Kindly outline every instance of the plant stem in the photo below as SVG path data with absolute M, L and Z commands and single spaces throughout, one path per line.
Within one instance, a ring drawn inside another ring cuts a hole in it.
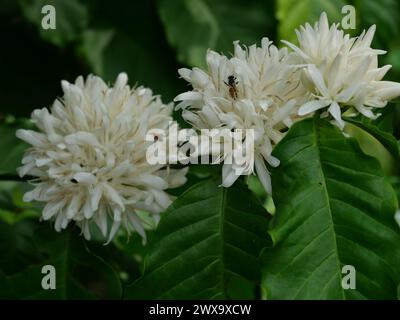
M 21 177 L 16 174 L 0 174 L 0 181 L 27 181 L 32 179 L 34 177 L 29 176 Z

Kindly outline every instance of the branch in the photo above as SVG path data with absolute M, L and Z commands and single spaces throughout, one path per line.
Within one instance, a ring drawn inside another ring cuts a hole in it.
M 31 176 L 27 176 L 21 177 L 16 174 L 0 174 L 0 181 L 21 181 L 25 182 L 30 180 L 34 178 Z

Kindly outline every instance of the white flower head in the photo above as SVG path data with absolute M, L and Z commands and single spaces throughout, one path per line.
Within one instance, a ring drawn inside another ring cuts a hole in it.
M 77 77 L 75 85 L 62 80 L 63 99 L 55 100 L 50 110 L 45 108 L 32 111 L 32 120 L 40 131 L 18 130 L 16 135 L 33 146 L 26 151 L 22 161 L 23 166 L 18 169 L 20 176 L 28 175 L 33 177 L 34 189 L 24 195 L 24 201 L 36 200 L 46 202 L 42 215 L 43 220 L 53 219 L 57 232 L 63 229 L 74 220 L 88 240 L 90 237 L 90 227 L 93 222 L 110 242 L 122 224 L 129 231 L 135 230 L 145 239 L 144 223 L 136 211 L 141 210 L 152 213 L 154 218 L 171 203 L 171 198 L 164 190 L 184 184 L 186 170 L 167 170 L 160 165 L 149 165 L 146 159 L 146 149 L 149 143 L 145 139 L 147 131 L 153 128 L 167 130 L 171 120 L 172 104 L 166 105 L 162 103 L 159 97 L 153 95 L 151 90 L 143 87 L 131 88 L 127 84 L 128 79 L 126 73 L 120 73 L 113 87 L 107 86 L 100 77 L 89 75 L 85 82 L 82 77 Z
M 325 107 L 340 128 L 345 127 L 341 116 L 345 111 L 351 108 L 369 118 L 375 118 L 378 116 L 373 112 L 374 108 L 384 108 L 388 101 L 400 95 L 400 84 L 395 82 L 381 81 L 391 67 L 388 65 L 378 68 L 378 56 L 387 52 L 370 48 L 376 28 L 374 25 L 357 37 L 351 37 L 338 28 L 337 24 L 329 25 L 326 13 L 322 13 L 320 19 L 313 28 L 308 24 L 296 31 L 299 43 L 298 47 L 286 41 L 282 41 L 293 49 L 301 64 L 306 65 L 302 78 L 304 86 L 308 89 L 310 96 L 309 101 L 299 108 L 299 115 L 303 116 Z
M 290 126 L 297 114 L 296 106 L 300 103 L 304 96 L 304 91 L 300 83 L 299 72 L 299 66 L 293 66 L 292 55 L 289 55 L 286 48 L 278 49 L 266 38 L 262 38 L 261 47 L 254 45 L 247 48 L 240 46 L 238 42 L 234 42 L 234 55 L 230 58 L 213 51 L 209 50 L 206 58 L 208 67 L 206 71 L 197 68 L 189 69 L 184 68 L 179 70 L 180 76 L 191 84 L 193 90 L 176 96 L 175 101 L 181 101 L 176 107 L 183 109 L 183 118 L 197 129 L 228 128 L 229 129 L 254 130 L 254 163 L 241 167 L 236 164 L 223 164 L 223 186 L 229 187 L 239 176 L 234 173 L 239 171 L 243 175 L 249 175 L 255 170 L 266 190 L 271 193 L 271 187 L 269 173 L 265 164 L 264 159 L 272 166 L 278 166 L 280 161 L 271 155 L 273 146 L 282 138 L 284 130 Z

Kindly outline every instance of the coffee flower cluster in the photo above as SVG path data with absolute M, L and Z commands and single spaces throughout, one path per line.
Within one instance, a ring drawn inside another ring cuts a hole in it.
M 183 110 L 182 117 L 197 129 L 221 128 L 249 130 L 254 130 L 254 163 L 238 168 L 236 164 L 224 164 L 222 181 L 225 187 L 230 187 L 239 176 L 237 172 L 246 175 L 252 174 L 254 169 L 266 190 L 271 192 L 271 184 L 265 161 L 272 166 L 278 166 L 280 161 L 271 155 L 273 145 L 279 142 L 283 135 L 283 130 L 289 126 L 296 117 L 296 106 L 300 97 L 305 95 L 304 89 L 300 82 L 298 66 L 293 65 L 295 61 L 286 48 L 278 50 L 267 38 L 263 38 L 260 48 L 255 45 L 243 49 L 236 41 L 233 58 L 228 58 L 210 50 L 207 54 L 207 72 L 197 68 L 179 70 L 179 74 L 187 81 L 191 83 L 193 90 L 179 95 L 174 99 L 181 102 L 176 107 Z
M 210 50 L 207 54 L 207 71 L 196 68 L 179 70 L 180 76 L 191 84 L 192 90 L 179 95 L 174 99 L 181 102 L 176 107 L 183 110 L 183 118 L 197 129 L 210 128 L 253 129 L 255 133 L 255 149 L 254 164 L 239 168 L 242 175 L 248 175 L 255 171 L 267 192 L 272 192 L 269 173 L 264 160 L 271 166 L 278 166 L 280 161 L 271 155 L 273 149 L 293 122 L 320 109 L 322 117 L 330 117 L 337 126 L 343 129 L 344 125 L 341 114 L 354 115 L 360 113 L 369 118 L 376 118 L 375 109 L 385 107 L 388 101 L 400 95 L 400 83 L 381 81 L 391 66 L 378 67 L 378 55 L 386 52 L 370 48 L 375 30 L 375 25 L 358 37 L 348 36 L 334 24 L 330 27 L 325 12 L 313 28 L 308 24 L 296 31 L 299 43 L 298 47 L 286 41 L 283 42 L 293 51 L 289 53 L 287 48 L 278 49 L 266 38 L 262 39 L 261 48 L 254 45 L 244 49 L 236 41 L 233 57 L 229 58 Z M 223 186 L 229 186 L 238 178 L 236 165 L 224 164 L 223 169 Z
M 98 77 L 90 76 L 85 80 L 80 76 L 73 85 L 63 80 L 62 85 L 64 93 L 63 98 L 55 101 L 50 111 L 46 108 L 33 111 L 32 120 L 40 131 L 24 130 L 17 130 L 17 136 L 33 146 L 27 150 L 22 162 L 23 166 L 19 168 L 20 176 L 30 175 L 35 188 L 24 196 L 25 202 L 34 200 L 46 202 L 42 215 L 43 220 L 54 219 L 57 232 L 65 228 L 72 220 L 81 228 L 85 237 L 90 239 L 92 224 L 96 224 L 104 236 L 110 241 L 122 225 L 129 232 L 134 229 L 145 239 L 144 223 L 137 212 L 143 210 L 152 214 L 157 220 L 157 215 L 168 207 L 172 199 L 164 190 L 184 184 L 186 170 L 168 170 L 159 165 L 149 165 L 145 157 L 148 144 L 145 139 L 146 134 L 152 127 L 167 130 L 171 120 L 172 104 L 164 105 L 158 97 L 153 96 L 152 91 L 146 88 L 140 87 L 133 89 L 127 86 L 127 75 L 123 73 L 118 76 L 114 87 L 109 87 Z
M 344 128 L 343 113 L 347 116 L 361 114 L 369 118 L 377 118 L 376 110 L 385 107 L 388 101 L 400 95 L 400 84 L 382 80 L 391 66 L 378 67 L 378 56 L 386 52 L 370 48 L 376 26 L 356 37 L 348 36 L 334 24 L 330 26 L 324 12 L 314 27 L 308 24 L 296 31 L 299 45 L 283 41 L 288 46 L 279 49 L 267 38 L 262 39 L 261 46 L 244 47 L 235 41 L 233 57 L 229 57 L 209 50 L 206 57 L 207 69 L 180 69 L 179 73 L 193 88 L 189 91 L 178 95 L 174 100 L 180 103 L 175 107 L 182 111 L 183 118 L 196 129 L 218 129 L 252 131 L 251 142 L 246 136 L 241 141 L 243 150 L 248 146 L 253 147 L 251 160 L 240 163 L 225 161 L 222 171 L 222 185 L 230 187 L 240 175 L 257 174 L 266 191 L 271 193 L 271 183 L 267 164 L 272 167 L 279 166 L 279 160 L 272 155 L 273 148 L 283 137 L 293 122 L 316 112 L 334 122 L 340 129 Z M 51 109 L 35 110 L 31 116 L 39 131 L 19 130 L 17 136 L 32 145 L 25 154 L 18 174 L 31 176 L 35 188 L 23 196 L 26 201 L 38 200 L 46 203 L 42 215 L 45 220 L 53 219 L 57 231 L 64 229 L 72 220 L 80 227 L 86 238 L 90 238 L 93 223 L 110 242 L 120 227 L 124 226 L 127 231 L 135 230 L 145 239 L 144 221 L 138 211 L 147 211 L 157 220 L 158 214 L 169 206 L 172 198 L 164 190 L 184 184 L 186 170 L 165 169 L 165 165 L 149 163 L 145 153 L 151 143 L 145 136 L 151 129 L 167 131 L 171 124 L 172 104 L 166 105 L 148 89 L 141 87 L 133 89 L 127 85 L 127 76 L 122 72 L 113 87 L 108 87 L 99 77 L 78 78 L 74 84 L 63 81 L 64 98 L 55 101 Z M 229 155 L 219 148 L 201 151 L 225 160 Z
M 302 72 L 304 76 L 302 82 L 309 94 L 309 101 L 300 107 L 298 114 L 301 116 L 313 113 L 314 111 L 322 109 L 330 114 L 340 128 L 344 127 L 342 113 L 348 110 L 348 114 L 355 114 L 360 113 L 369 118 L 373 119 L 377 117 L 375 110 L 386 106 L 387 102 L 400 95 L 400 83 L 381 80 L 392 66 L 388 65 L 378 68 L 378 55 L 385 54 L 385 51 L 370 48 L 375 32 L 375 25 L 371 26 L 367 32 L 363 32 L 360 36 L 352 38 L 341 30 L 334 23 L 330 28 L 327 17 L 324 12 L 313 28 L 308 24 L 296 31 L 299 43 L 299 47 L 284 41 L 297 55 L 301 64 L 306 65 Z

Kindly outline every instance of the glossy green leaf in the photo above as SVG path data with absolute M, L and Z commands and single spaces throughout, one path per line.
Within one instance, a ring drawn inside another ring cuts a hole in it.
M 210 48 L 217 51 L 233 52 L 232 42 L 239 39 L 241 43 L 248 45 L 260 42 L 262 37 L 273 37 L 275 21 L 273 14 L 274 10 L 274 3 L 270 1 L 254 0 L 245 1 L 237 0 L 221 0 L 217 1 L 209 0 L 177 0 L 173 1 L 163 0 L 159 0 L 158 5 L 160 16 L 165 27 L 167 37 L 170 44 L 177 52 L 178 60 L 190 66 L 204 66 L 206 50 Z
M 278 33 L 279 39 L 294 42 L 296 42 L 296 35 L 294 31 L 301 25 L 308 23 L 312 25 L 319 20 L 320 14 L 325 11 L 327 14 L 330 22 L 340 22 L 342 18 L 341 9 L 347 3 L 342 0 L 326 0 L 322 1 L 316 0 L 277 0 L 277 17 L 279 22 Z
M 40 261 L 41 257 L 34 242 L 32 240 L 33 234 L 36 228 L 36 224 L 28 220 L 11 225 L 1 220 L 0 221 L 0 270 L 5 274 L 12 274 L 23 270 L 28 265 L 32 263 L 37 263 Z
M 16 137 L 15 134 L 16 130 L 21 127 L 21 124 L 19 123 L 15 125 L 2 123 L 0 126 L 0 149 L 4 151 L 0 160 L 0 174 L 11 174 L 16 175 L 16 168 L 20 166 L 22 157 L 25 150 L 28 146 L 26 143 Z
M 389 103 L 383 110 L 379 111 L 380 115 L 377 119 L 368 121 L 365 122 L 369 122 L 380 129 L 382 131 L 387 132 L 391 134 L 395 134 L 398 130 L 398 123 L 400 123 L 400 104 L 393 103 Z M 395 59 L 400 62 L 400 54 L 399 59 Z M 393 72 L 388 73 L 392 76 Z M 400 71 L 400 66 L 398 67 L 399 71 Z M 396 80 L 392 78 L 391 81 Z
M 125 290 L 125 297 L 129 299 L 191 299 L 254 298 L 260 275 L 258 258 L 261 250 L 271 243 L 267 233 L 268 214 L 248 189 L 240 181 L 230 188 L 219 187 L 220 180 L 209 180 L 195 185 L 174 202 L 162 218 L 152 240 L 151 247 L 145 261 L 145 269 L 144 276 Z
M 126 233 L 121 232 L 116 235 L 111 244 L 104 245 L 104 240 L 101 242 L 96 242 L 90 241 L 86 243 L 89 250 L 104 260 L 118 272 L 121 279 L 122 285 L 127 285 L 140 278 L 142 274 L 144 257 L 147 251 L 148 247 L 143 241 L 143 239 L 138 233 L 134 233 L 127 238 Z M 146 230 L 146 235 L 148 239 L 152 237 L 153 230 Z
M 64 47 L 71 42 L 77 39 L 82 31 L 87 26 L 88 20 L 88 12 L 86 7 L 80 0 L 19 0 L 22 11 L 24 15 L 30 22 L 35 24 L 41 37 L 57 46 Z M 52 5 L 56 12 L 55 17 L 56 25 L 56 29 L 44 29 L 41 22 L 48 12 L 42 14 L 42 8 L 46 5 Z
M 399 35 L 400 4 L 397 0 L 363 0 L 357 2 L 358 18 L 361 19 L 362 27 L 366 29 L 370 26 L 374 24 L 377 26 L 376 36 L 374 42 L 375 47 L 385 48 L 385 44 L 389 43 Z
M 390 46 L 383 62 L 383 64 L 387 64 L 392 65 L 392 68 L 390 72 L 390 76 L 388 77 L 391 81 L 395 81 L 399 82 L 400 80 L 400 46 L 399 37 L 395 37 L 394 39 L 393 37 L 392 43 Z M 399 102 L 397 98 L 397 108 L 399 108 Z M 399 21 L 399 27 L 398 27 L 400 30 L 400 23 Z
M 58 234 L 48 226 L 31 226 L 29 230 L 21 227 L 25 225 L 27 221 L 23 221 L 12 227 L 7 227 L 3 222 L 1 233 L 6 233 L 0 239 L 0 247 L 5 247 L 7 255 L 0 262 L 0 298 L 29 299 L 89 299 L 100 298 L 117 299 L 121 297 L 121 285 L 119 277 L 115 272 L 101 257 L 94 254 L 89 250 L 82 237 L 76 232 L 68 230 Z M 56 290 L 46 290 L 42 288 L 42 280 L 45 275 L 41 273 L 44 265 L 54 266 L 56 273 Z M 32 258 L 27 262 L 27 252 L 28 248 Z M 24 232 L 18 232 L 21 228 Z M 14 265 L 11 269 L 10 263 Z M 10 237 L 6 237 L 7 233 Z
M 100 30 L 92 29 L 88 29 L 83 32 L 82 37 L 81 45 L 79 49 L 82 54 L 86 59 L 90 65 L 95 74 L 100 75 L 105 75 L 105 70 L 106 58 L 104 53 L 111 41 L 115 35 L 115 32 L 111 29 Z
M 352 124 L 356 125 L 366 131 L 377 139 L 397 160 L 399 156 L 399 155 L 398 144 L 397 146 L 397 141 L 393 135 L 387 132 L 382 130 L 380 127 L 376 126 L 372 123 L 365 123 L 357 121 L 354 121 L 350 119 L 346 119 L 346 122 L 352 123 Z
M 22 220 L 29 218 L 40 218 L 40 213 L 43 207 L 43 203 L 31 202 L 23 202 L 23 195 L 26 191 L 31 189 L 31 185 L 27 182 L 7 181 L 0 181 L 0 219 L 10 224 L 14 224 Z M 4 174 L 2 177 L 4 178 Z
M 400 230 L 394 219 L 397 203 L 393 189 L 383 174 L 379 164 L 376 159 L 363 153 L 355 140 L 344 136 L 339 129 L 324 120 L 315 117 L 296 123 L 285 137 L 274 150 L 274 155 L 281 160 L 281 165 L 272 172 L 273 195 L 276 206 L 276 212 L 271 223 L 270 233 L 274 242 L 274 248 L 263 252 L 263 278 L 262 282 L 264 297 L 272 299 L 395 299 L 397 295 L 397 286 L 400 281 Z M 356 289 L 342 289 L 342 267 L 346 265 L 353 265 L 356 271 Z
M 399 151 L 396 139 L 389 133 L 383 131 L 371 123 L 366 123 L 348 119 L 344 131 L 352 137 L 356 139 L 364 153 L 365 153 L 374 157 L 379 161 L 383 170 L 386 175 L 392 175 L 398 171 L 398 164 L 400 161 Z

